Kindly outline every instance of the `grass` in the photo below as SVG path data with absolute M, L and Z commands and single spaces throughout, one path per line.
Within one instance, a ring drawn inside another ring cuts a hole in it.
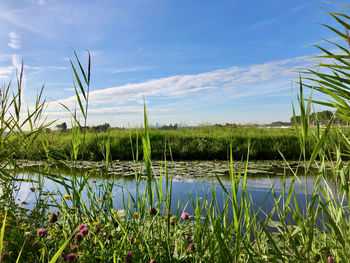
M 168 130 L 162 130 L 150 129 L 149 134 L 152 151 L 152 158 L 155 160 L 164 160 L 164 144 L 168 145 L 172 151 L 172 158 L 175 160 L 228 160 L 229 156 L 229 145 L 232 144 L 233 152 L 233 159 L 240 160 L 244 155 L 246 159 L 248 143 L 251 145 L 250 156 L 250 160 L 282 160 L 279 150 L 289 160 L 298 160 L 300 156 L 300 150 L 297 136 L 293 128 L 287 129 L 275 129 L 251 127 L 227 128 L 212 127 L 201 127 L 190 129 Z M 78 159 L 83 159 L 93 161 L 100 161 L 105 159 L 105 140 L 109 139 L 110 155 L 113 160 L 133 160 L 131 140 L 134 144 L 138 139 L 138 158 L 142 159 L 142 147 L 141 129 L 111 129 L 110 131 L 97 133 L 92 131 L 86 132 L 84 149 L 80 150 Z M 71 131 L 61 132 L 44 132 L 39 135 L 32 148 L 23 150 L 17 157 L 25 156 L 25 159 L 38 160 L 46 159 L 47 153 L 56 154 L 55 158 L 62 159 L 66 159 L 66 156 L 70 156 L 72 136 Z M 307 142 L 306 154 L 309 158 L 312 150 L 316 143 L 310 135 Z M 169 151 L 166 158 L 171 159 Z M 8 155 L 5 150 L 3 155 Z M 334 134 L 333 139 L 337 138 Z
M 230 185 L 225 187 L 217 176 L 217 181 L 226 195 L 221 205 L 216 198 L 215 188 L 202 199 L 189 195 L 185 206 L 178 205 L 175 213 L 170 210 L 172 199 L 172 174 L 167 170 L 156 177 L 152 172 L 152 159 L 157 149 L 152 143 L 153 138 L 147 124 L 147 115 L 145 110 L 145 128 L 140 134 L 143 160 L 146 164 L 147 184 L 144 190 L 140 189 L 140 171 L 135 171 L 136 195 L 131 195 L 126 188 L 120 198 L 124 200 L 123 207 L 114 207 L 115 187 L 113 180 L 107 180 L 109 159 L 112 154 L 112 132 L 99 142 L 107 168 L 97 174 L 102 178 L 99 185 L 90 185 L 87 180 L 97 171 L 86 171 L 83 176 L 78 176 L 78 171 L 70 165 L 89 153 L 89 135 L 85 129 L 88 112 L 88 97 L 90 66 L 85 71 L 77 57 L 72 66 L 75 77 L 77 101 L 84 118 L 81 124 L 76 117 L 76 112 L 72 112 L 73 129 L 70 137 L 66 136 L 69 151 L 49 149 L 50 141 L 42 140 L 45 159 L 48 165 L 41 168 L 37 179 L 22 177 L 5 169 L 8 164 L 16 166 L 16 158 L 26 158 L 25 150 L 34 145 L 48 124 L 39 120 L 43 109 L 39 94 L 36 108 L 23 119 L 21 104 L 22 70 L 17 80 L 17 92 L 10 95 L 10 84 L 1 94 L 1 149 L 6 149 L 6 154 L 0 158 L 0 180 L 1 186 L 0 209 L 0 262 L 202 262 L 348 262 L 350 254 L 350 228 L 348 202 L 350 197 L 349 166 L 343 159 L 349 153 L 350 141 L 331 121 L 324 130 L 317 126 L 312 130 L 308 118 L 311 107 L 311 97 L 306 102 L 303 96 L 304 84 L 300 81 L 300 96 L 298 101 L 301 114 L 301 126 L 295 125 L 295 131 L 300 163 L 305 167 L 304 174 L 308 176 L 308 161 L 318 167 L 315 186 L 310 192 L 304 187 L 305 200 L 303 204 L 297 202 L 294 187 L 297 183 L 306 186 L 297 175 L 297 168 L 288 168 L 294 176 L 290 187 L 286 187 L 284 175 L 282 193 L 278 195 L 271 186 L 270 196 L 274 201 L 274 208 L 268 213 L 254 206 L 247 183 L 247 168 L 250 156 L 254 153 L 253 139 L 246 146 L 246 161 L 240 163 L 242 172 L 233 173 L 235 144 L 229 147 Z M 322 85 L 322 90 L 334 98 L 333 106 L 340 108 L 344 116 L 350 108 L 342 99 L 348 95 L 338 87 L 334 92 L 334 81 L 327 86 L 315 77 L 314 82 Z M 29 182 L 36 186 L 31 189 L 36 199 L 33 209 L 28 209 L 18 204 L 17 194 L 23 182 Z M 339 70 L 346 72 L 350 69 L 337 63 L 332 73 L 339 85 L 349 85 L 339 75 Z M 331 13 L 341 25 L 350 28 L 347 15 Z M 56 183 L 57 191 L 46 193 L 45 182 L 48 178 Z M 131 136 L 127 142 L 133 142 L 134 160 L 138 161 L 137 146 L 139 140 Z M 64 165 L 70 170 L 70 177 L 63 176 L 58 167 Z M 325 52 L 331 58 L 339 59 L 346 64 L 350 54 L 339 57 Z M 190 202 L 194 208 L 194 214 L 188 214 L 185 209 Z M 166 158 L 169 149 L 163 140 L 162 153 Z M 331 163 L 331 170 L 327 172 L 325 166 L 326 161 Z M 330 180 L 334 181 L 337 191 L 332 191 Z M 344 44 L 348 45 L 350 41 L 343 33 Z M 30 131 L 24 131 L 23 127 L 30 123 Z M 85 200 L 81 199 L 83 191 L 89 197 Z M 231 212 L 233 220 L 226 220 Z M 167 162 L 164 158 L 163 166 L 167 167 Z M 277 215 L 278 221 L 270 220 Z M 313 147 L 308 147 L 311 139 Z M 321 78 L 326 76 L 314 74 Z

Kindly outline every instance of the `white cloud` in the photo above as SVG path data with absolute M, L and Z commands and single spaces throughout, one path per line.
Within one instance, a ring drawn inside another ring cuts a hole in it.
M 144 110 L 143 106 L 122 106 L 120 107 L 114 107 L 94 108 L 90 108 L 88 111 L 88 115 L 94 115 L 92 116 L 100 115 L 107 116 L 105 115 L 126 114 L 142 114 Z M 177 109 L 169 107 L 153 107 L 146 110 L 149 112 L 156 113 L 174 112 L 178 110 Z M 51 116 L 65 116 L 69 113 L 66 111 L 47 111 L 46 113 Z
M 154 97 L 177 98 L 190 95 L 201 94 L 210 91 L 224 91 L 241 98 L 245 94 L 251 95 L 255 93 L 260 94 L 275 92 L 276 90 L 281 90 L 281 82 L 277 86 L 267 87 L 265 82 L 278 79 L 289 79 L 294 76 L 298 68 L 304 68 L 305 64 L 304 57 L 298 57 L 296 58 L 277 61 L 243 67 L 232 67 L 198 74 L 188 75 L 179 75 L 146 81 L 141 83 L 131 83 L 120 86 L 97 90 L 90 92 L 90 101 L 96 105 L 101 106 L 111 104 L 122 104 L 126 102 L 137 102 L 144 97 Z M 71 109 L 76 106 L 76 98 L 73 96 L 59 101 Z M 290 88 L 288 80 L 287 86 L 282 88 Z
M 0 67 L 0 79 L 9 79 L 11 75 L 13 72 L 14 68 L 10 66 L 8 67 Z
M 21 68 L 22 62 L 22 61 L 20 56 L 16 54 L 13 54 L 12 57 L 12 64 L 14 68 L 19 70 Z
M 14 26 L 28 31 L 34 33 L 47 37 L 53 37 L 53 34 L 47 30 L 43 30 L 42 26 L 46 24 L 45 23 L 33 22 L 34 19 L 30 16 L 27 15 L 33 13 L 33 8 L 24 8 L 13 10 L 7 10 L 2 8 L 0 14 L 0 20 L 7 21 L 5 22 L 9 23 Z
M 10 42 L 8 44 L 9 47 L 13 49 L 19 49 L 21 48 L 20 37 L 16 32 L 10 32 L 9 34 Z
M 121 73 L 134 72 L 139 71 L 150 70 L 151 68 L 152 67 L 138 66 L 140 67 L 135 67 L 123 68 L 119 68 L 112 71 L 112 73 Z

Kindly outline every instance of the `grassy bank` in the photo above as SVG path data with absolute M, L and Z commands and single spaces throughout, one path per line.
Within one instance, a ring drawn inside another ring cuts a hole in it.
M 248 143 L 250 143 L 250 160 L 282 160 L 280 152 L 289 160 L 298 160 L 300 157 L 300 147 L 297 137 L 293 128 L 283 129 L 275 129 L 252 127 L 220 128 L 213 126 L 188 129 L 170 130 L 162 130 L 150 129 L 149 133 L 153 159 L 158 160 L 164 159 L 164 148 L 166 144 L 168 148 L 168 153 L 167 158 L 177 160 L 227 160 L 229 157 L 229 150 L 231 144 L 235 161 L 247 156 Z M 86 132 L 85 145 L 79 154 L 79 160 L 84 156 L 84 160 L 99 161 L 105 159 L 105 143 L 109 135 L 110 145 L 110 157 L 114 160 L 131 160 L 138 152 L 138 160 L 142 159 L 142 129 L 111 129 L 110 133 L 106 132 Z M 71 131 L 62 132 L 58 131 L 54 132 L 44 132 L 39 135 L 33 146 L 29 149 L 24 149 L 19 155 L 31 160 L 40 160 L 45 159 L 48 153 L 51 154 L 60 153 L 55 157 L 63 159 L 69 158 L 72 146 L 72 135 Z M 306 154 L 308 159 L 316 143 L 311 135 L 306 142 Z M 336 139 L 335 133 L 332 135 L 333 139 Z M 172 156 L 170 156 L 169 146 L 171 150 Z

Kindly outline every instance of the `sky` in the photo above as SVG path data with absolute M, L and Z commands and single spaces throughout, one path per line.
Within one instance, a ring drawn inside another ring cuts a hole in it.
M 157 125 L 176 123 L 183 125 L 195 125 L 221 123 L 269 123 L 275 121 L 289 121 L 292 114 L 292 103 L 296 100 L 298 72 L 313 67 L 315 60 L 309 58 L 319 54 L 314 44 L 330 47 L 322 38 L 338 42 L 333 33 L 319 24 L 338 25 L 324 10 L 345 12 L 338 4 L 347 4 L 347 1 L 295 0 L 291 1 L 273 0 L 217 0 L 213 1 L 203 0 L 99 0 L 1 0 L 0 5 L 0 81 L 2 86 L 16 79 L 16 70 L 24 63 L 23 101 L 32 108 L 36 95 L 45 83 L 43 95 L 48 103 L 46 110 L 47 119 L 70 123 L 70 115 L 60 102 L 73 110 L 77 105 L 73 85 L 74 78 L 69 60 L 74 60 L 73 48 L 77 52 L 83 66 L 87 67 L 88 49 L 92 57 L 91 70 L 90 103 L 88 113 L 88 125 L 110 124 L 118 127 L 141 126 L 143 119 L 143 104 L 145 100 L 150 124 Z

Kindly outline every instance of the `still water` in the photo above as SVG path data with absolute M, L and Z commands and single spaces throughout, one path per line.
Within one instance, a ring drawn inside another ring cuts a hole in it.
M 215 188 L 216 196 L 216 202 L 220 210 L 227 199 L 224 191 L 215 177 L 202 177 L 188 177 L 182 178 L 176 177 L 172 182 L 172 214 L 176 213 L 177 206 L 179 201 L 180 207 L 180 214 L 183 210 L 193 215 L 194 211 L 192 201 L 187 202 L 190 195 L 193 199 L 200 198 L 203 202 L 205 198 L 210 202 L 212 198 L 211 191 Z M 271 191 L 272 186 L 277 196 L 281 195 L 283 188 L 283 176 L 267 176 L 266 174 L 256 175 L 247 177 L 247 186 L 253 202 L 253 208 L 256 209 L 261 206 L 264 213 L 269 213 L 272 209 L 275 203 Z M 129 177 L 115 176 L 111 179 L 105 179 L 91 178 L 87 181 L 98 199 L 98 193 L 102 191 L 106 182 L 113 183 L 114 209 L 124 209 L 123 202 L 123 192 L 127 203 L 129 199 L 127 195 L 136 196 L 136 182 L 134 177 Z M 316 178 L 311 176 L 299 176 L 299 180 L 295 181 L 294 189 L 299 208 L 303 211 L 305 211 L 306 198 L 309 198 L 315 184 Z M 22 182 L 18 186 L 17 200 L 23 206 L 30 208 L 35 204 L 38 192 L 31 191 L 39 185 L 36 183 Z M 65 188 L 51 180 L 46 178 L 41 178 L 43 181 L 42 187 L 44 192 L 56 193 L 59 190 L 62 194 L 66 194 Z M 23 172 L 16 175 L 21 178 L 29 178 L 35 180 L 39 178 L 38 174 L 31 172 Z M 290 176 L 285 179 L 285 186 L 286 196 L 294 177 Z M 228 177 L 222 176 L 221 180 L 224 186 L 230 191 L 230 182 Z M 146 179 L 141 179 L 139 190 L 140 194 L 144 191 L 146 183 Z M 83 190 L 82 197 L 83 201 L 87 199 L 87 192 Z M 162 181 L 163 191 L 165 194 L 165 180 Z M 228 215 L 228 220 L 232 219 L 232 210 Z M 305 194 L 306 184 L 307 180 L 307 191 L 308 195 Z M 240 186 L 239 193 L 239 199 L 242 190 Z M 277 220 L 276 215 L 271 219 Z M 48 204 L 55 204 L 52 202 Z M 291 205 L 293 206 L 293 200 Z

